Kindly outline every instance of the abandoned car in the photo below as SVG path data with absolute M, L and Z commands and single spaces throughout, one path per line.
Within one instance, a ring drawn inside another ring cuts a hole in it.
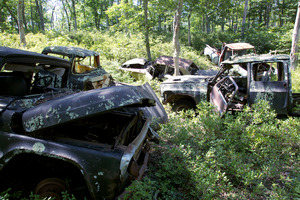
M 260 99 L 264 99 L 270 103 L 271 108 L 275 110 L 278 115 L 285 115 L 292 114 L 292 108 L 299 99 L 299 94 L 292 93 L 291 82 L 291 75 L 289 70 L 290 62 L 290 57 L 287 55 L 246 55 L 223 61 L 222 66 L 217 74 L 211 77 L 203 76 L 194 77 L 194 79 L 190 80 L 180 76 L 172 77 L 161 84 L 161 96 L 164 104 L 168 103 L 172 104 L 173 110 L 178 111 L 184 109 L 193 108 L 201 101 L 208 101 L 215 105 L 217 109 L 220 113 L 224 113 L 228 111 L 241 111 L 246 104 L 250 106 Z
M 93 51 L 77 47 L 57 46 L 50 46 L 43 49 L 42 54 L 58 56 L 70 61 L 70 67 L 64 69 L 57 67 L 45 67 L 37 73 L 37 77 L 48 77 L 52 76 L 56 80 L 62 81 L 62 84 L 58 86 L 77 90 L 88 90 L 107 87 L 114 86 L 122 86 L 127 84 L 116 82 L 114 81 L 112 76 L 106 72 L 100 64 L 100 56 L 98 52 Z M 147 88 L 148 94 L 152 98 L 157 102 L 155 106 L 139 108 L 143 110 L 145 116 L 152 120 L 151 127 L 156 129 L 159 125 L 159 123 L 165 123 L 168 118 L 163 106 L 149 84 L 145 84 L 144 87 Z M 44 78 L 39 82 L 43 82 L 40 84 L 44 86 L 46 78 Z M 52 81 L 51 85 L 52 87 L 54 83 Z
M 154 130 L 150 127 L 151 119 L 144 114 L 145 108 L 155 107 L 156 101 L 149 85 L 135 86 L 124 85 L 108 87 L 79 92 L 68 88 L 60 87 L 66 84 L 65 79 L 59 80 L 53 76 L 39 76 L 39 72 L 45 68 L 62 68 L 66 70 L 70 67 L 71 61 L 42 54 L 0 46 L 0 80 L 1 84 L 0 95 L 0 189 L 13 188 L 18 191 L 32 191 L 44 198 L 50 196 L 61 200 L 61 191 L 67 191 L 75 195 L 76 199 L 115 199 L 133 179 L 141 179 L 146 167 L 149 156 L 149 141 L 158 137 Z M 160 114 L 164 116 L 164 110 L 159 110 Z
M 144 58 L 136 58 L 123 63 L 120 69 L 124 71 L 130 72 L 131 75 L 136 79 L 141 79 L 141 77 L 145 77 L 150 80 L 153 79 L 158 78 L 159 80 L 163 80 L 167 74 L 169 75 L 173 75 L 174 73 L 174 58 L 170 56 L 161 56 L 158 58 L 153 62 L 148 61 Z M 187 59 L 179 58 L 179 66 L 180 74 L 183 75 L 196 75 L 199 69 L 198 66 L 192 61 Z
M 212 47 L 207 44 L 204 50 L 204 55 L 208 56 L 209 58 L 214 64 L 219 65 L 224 61 L 226 60 L 232 56 L 240 56 L 245 55 L 251 53 L 256 53 L 255 48 L 254 46 L 248 43 L 231 43 L 229 44 L 223 43 L 221 49 L 218 49 L 214 47 Z
M 66 74 L 62 69 L 55 69 L 54 73 L 58 73 L 65 74 L 68 80 L 66 86 L 69 88 L 83 90 L 87 90 L 105 87 L 107 87 L 113 84 L 112 78 L 110 74 L 103 69 L 100 64 L 100 54 L 97 52 L 77 47 L 57 46 L 51 46 L 43 48 L 42 54 L 57 56 L 68 59 L 72 63 Z M 53 72 L 53 70 L 45 68 L 48 71 Z

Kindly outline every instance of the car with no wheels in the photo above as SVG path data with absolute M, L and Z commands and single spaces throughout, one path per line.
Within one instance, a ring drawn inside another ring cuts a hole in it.
M 149 61 L 144 58 L 138 58 L 132 59 L 122 64 L 123 65 L 119 68 L 123 71 L 128 72 L 136 79 L 142 79 L 142 77 L 144 77 L 149 80 L 157 78 L 159 80 L 163 80 L 166 76 L 175 74 L 174 73 L 175 67 L 174 62 L 174 58 L 170 56 L 161 56 L 158 58 L 153 62 Z M 199 67 L 192 61 L 187 59 L 181 58 L 179 58 L 179 71 L 181 75 L 197 75 L 199 70 Z
M 55 73 L 62 76 L 62 78 L 66 79 L 66 87 L 74 89 L 85 90 L 107 87 L 114 84 L 112 78 L 110 74 L 106 72 L 100 64 L 100 55 L 98 52 L 85 49 L 77 47 L 61 46 L 48 46 L 43 49 L 42 54 L 60 57 L 69 60 L 71 63 L 70 67 L 66 69 L 61 69 L 55 68 L 55 70 L 45 67 L 44 70 L 44 74 L 41 74 L 41 76 L 46 76 L 45 73 Z

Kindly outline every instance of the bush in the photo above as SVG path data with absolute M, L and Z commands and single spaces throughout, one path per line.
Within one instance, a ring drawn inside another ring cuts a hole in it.
M 246 108 L 244 112 L 239 113 L 235 116 L 227 114 L 223 119 L 218 115 L 208 103 L 201 103 L 198 107 L 196 113 L 191 111 L 178 114 L 170 113 L 170 123 L 162 125 L 160 132 L 161 140 L 160 145 L 155 145 L 146 179 L 139 184 L 151 189 L 151 194 L 159 199 L 275 199 L 295 199 L 300 197 L 299 150 L 299 144 L 300 120 L 297 118 L 277 119 L 275 113 L 265 101 L 260 101 L 251 108 Z M 129 189 L 133 191 L 136 186 L 132 185 Z

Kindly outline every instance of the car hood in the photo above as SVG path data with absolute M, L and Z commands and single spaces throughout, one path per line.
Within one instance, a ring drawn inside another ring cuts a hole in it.
M 156 107 L 156 101 L 154 97 L 148 94 L 147 90 L 141 86 L 126 86 L 116 86 L 105 88 L 91 90 L 68 95 L 47 101 L 25 111 L 22 116 L 23 129 L 27 132 L 32 132 L 55 126 L 80 119 L 87 118 L 107 112 L 125 107 L 143 107 L 152 106 Z

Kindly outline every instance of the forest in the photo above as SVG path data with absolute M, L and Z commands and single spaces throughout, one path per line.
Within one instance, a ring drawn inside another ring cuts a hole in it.
M 18 1 L 1 1 L 0 22 L 0 31 L 8 33 L 18 33 L 18 24 L 21 23 L 25 33 L 44 33 L 55 32 L 63 35 L 83 31 L 91 32 L 96 31 L 108 32 L 111 34 L 118 32 L 125 32 L 129 38 L 136 33 L 144 33 L 149 32 L 151 39 L 161 35 L 167 40 L 172 37 L 173 31 L 173 20 L 177 5 L 176 1 L 154 0 L 148 0 L 144 1 L 138 0 L 104 0 L 100 1 L 94 0 L 64 0 L 56 1 L 34 0 L 27 1 L 22 0 Z M 238 41 L 243 41 L 248 42 L 255 46 L 259 53 L 265 53 L 269 51 L 284 48 L 290 48 L 291 34 L 294 25 L 297 8 L 297 2 L 292 0 L 261 0 L 227 1 L 188 0 L 183 3 L 182 11 L 180 40 L 183 45 L 189 46 L 198 51 L 202 50 L 206 43 L 218 47 L 224 42 L 228 43 Z M 20 17 L 18 17 L 18 4 L 20 8 L 19 11 Z M 146 8 L 147 17 L 145 18 L 145 12 L 144 8 Z
M 233 115 L 227 114 L 222 117 L 207 103 L 200 103 L 195 110 L 177 113 L 172 112 L 169 105 L 165 107 L 169 116 L 169 123 L 161 125 L 159 132 L 160 138 L 159 144 L 153 143 L 148 168 L 142 181 L 136 181 L 127 189 L 128 193 L 123 199 L 300 199 L 300 117 L 277 118 L 275 113 L 264 100 L 251 107 L 246 107 L 243 112 Z M 113 76 L 116 81 L 139 85 L 147 80 L 136 81 L 130 75 L 119 70 L 122 63 L 132 58 L 143 57 L 153 61 L 161 55 L 173 56 L 174 52 L 173 40 L 174 26 L 174 19 L 178 6 L 178 0 L 26 0 L 0 0 L 0 46 L 23 49 L 40 53 L 47 46 L 75 46 L 100 52 L 101 66 Z M 183 0 L 179 35 L 180 51 L 179 57 L 192 60 L 202 69 L 216 68 L 202 53 L 206 44 L 220 48 L 222 43 L 247 42 L 255 46 L 257 53 L 262 54 L 276 50 L 289 54 L 291 49 L 293 31 L 299 2 L 292 0 Z M 31 192 L 8 190 L 0 191 L 0 199 L 40 199 Z M 300 70 L 298 66 L 292 73 L 293 92 L 300 92 Z M 150 84 L 159 97 L 160 81 L 151 79 Z M 64 194 L 63 199 L 76 199 L 70 194 Z

